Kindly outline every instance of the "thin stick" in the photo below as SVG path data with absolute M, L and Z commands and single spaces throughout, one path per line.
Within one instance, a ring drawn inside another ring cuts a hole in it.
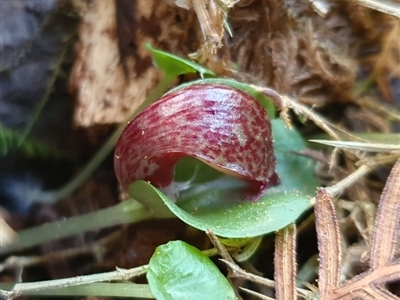
M 103 256 L 106 250 L 106 245 L 112 241 L 116 240 L 121 238 L 121 230 L 118 230 L 99 240 L 92 244 L 86 245 L 80 247 L 74 248 L 64 249 L 57 252 L 52 252 L 44 255 L 26 256 L 11 256 L 7 258 L 4 262 L 0 263 L 0 273 L 7 269 L 23 269 L 32 266 L 42 264 L 53 261 L 61 260 L 65 260 L 75 256 L 81 255 L 86 253 L 90 253 L 97 257 L 99 256 Z
M 0 295 L 10 299 L 23 295 L 46 295 L 50 296 L 59 295 L 67 296 L 76 295 L 92 295 L 103 296 L 128 297 L 129 295 L 124 292 L 120 292 L 119 289 L 124 288 L 129 288 L 131 293 L 129 297 L 148 298 L 154 298 L 151 294 L 147 285 L 140 285 L 132 283 L 127 287 L 120 283 L 110 284 L 100 284 L 101 282 L 118 281 L 125 282 L 133 278 L 147 273 L 149 266 L 145 265 L 130 269 L 123 269 L 119 268 L 115 271 L 97 274 L 62 279 L 25 283 L 16 283 L 13 288 L 12 284 L 1 284 L 3 288 L 12 288 L 11 292 L 4 289 L 0 291 Z M 217 255 L 219 251 L 215 248 L 203 251 L 203 253 L 209 256 Z M 97 289 L 91 285 L 98 283 Z M 76 290 L 71 287 L 82 286 Z M 48 291 L 56 289 L 58 291 Z M 85 287 L 81 285 L 89 285 Z
M 302 114 L 306 116 L 327 133 L 333 138 L 337 140 L 340 140 L 339 136 L 328 126 L 329 122 L 327 121 L 322 117 L 314 112 L 312 112 L 310 108 L 305 106 L 286 96 L 281 96 L 283 108 L 284 107 L 286 106 L 291 108 L 297 115 Z
M 221 261 L 228 265 L 228 266 L 232 271 L 232 276 L 239 278 L 245 279 L 271 288 L 275 288 L 275 283 L 273 280 L 266 278 L 261 277 L 251 273 L 249 273 L 239 267 L 237 264 L 221 259 Z M 308 297 L 306 298 L 311 299 L 316 295 L 312 292 L 301 288 L 296 288 L 299 294 L 300 294 L 304 297 Z
M 332 186 L 325 188 L 326 191 L 333 197 L 334 197 L 341 193 L 348 187 L 356 182 L 364 176 L 372 171 L 373 167 L 368 165 L 364 164 L 355 171 L 348 176 L 346 177 L 336 184 Z
M 127 281 L 134 277 L 141 275 L 147 272 L 148 265 L 144 265 L 136 268 L 130 269 L 121 269 L 119 268 L 115 271 L 97 274 L 61 279 L 28 283 L 17 283 L 11 291 L 0 290 L 0 294 L 8 298 L 6 299 L 11 299 L 20 295 L 25 294 L 32 292 L 37 292 L 43 290 L 62 288 L 73 286 L 81 285 L 98 282 L 121 281 Z

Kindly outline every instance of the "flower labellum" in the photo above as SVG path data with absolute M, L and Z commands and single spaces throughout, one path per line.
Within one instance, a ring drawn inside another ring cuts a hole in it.
M 148 181 L 157 188 L 166 189 L 174 184 L 174 165 L 182 156 L 190 156 L 200 160 L 214 168 L 229 175 L 243 179 L 250 184 L 248 199 L 257 199 L 264 189 L 279 184 L 279 178 L 275 171 L 276 160 L 274 155 L 271 134 L 271 126 L 265 109 L 251 96 L 237 89 L 227 86 L 215 84 L 194 84 L 180 89 L 176 89 L 166 94 L 159 100 L 148 107 L 129 123 L 120 137 L 116 147 L 114 161 L 116 174 L 119 182 L 126 189 L 130 183 L 140 179 Z

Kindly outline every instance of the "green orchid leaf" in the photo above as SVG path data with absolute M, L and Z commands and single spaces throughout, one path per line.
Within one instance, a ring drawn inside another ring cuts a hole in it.
M 159 190 L 145 181 L 136 181 L 129 186 L 128 192 L 131 196 L 151 209 L 158 209 L 168 207 L 175 216 L 190 225 L 204 231 L 210 228 L 218 236 L 229 238 L 253 237 L 276 231 L 295 221 L 304 211 L 310 207 L 310 199 L 313 195 L 318 185 L 314 175 L 314 162 L 309 159 L 294 153 L 305 148 L 305 144 L 300 135 L 293 129 L 288 129 L 281 119 L 271 120 L 275 155 L 278 161 L 276 169 L 281 181 L 278 186 L 266 189 L 263 195 L 256 201 L 250 201 L 244 200 L 246 183 L 238 179 L 224 175 L 203 184 L 194 184 L 180 194 L 176 204 Z M 192 182 L 196 183 L 197 177 Z
M 190 73 L 199 73 L 201 78 L 210 77 L 216 77 L 215 73 L 208 69 L 194 62 L 180 57 L 164 51 L 153 48 L 150 44 L 146 44 L 146 48 L 151 52 L 153 60 L 156 66 L 164 72 L 166 76 L 170 77 L 174 77 L 185 74 Z
M 147 279 L 149 283 L 151 291 L 157 300 L 176 300 L 185 299 L 200 300 L 205 299 L 205 294 L 207 299 L 236 299 L 236 296 L 228 281 L 210 259 L 198 249 L 181 241 L 172 241 L 164 245 L 157 247 L 149 263 L 149 269 L 147 273 Z

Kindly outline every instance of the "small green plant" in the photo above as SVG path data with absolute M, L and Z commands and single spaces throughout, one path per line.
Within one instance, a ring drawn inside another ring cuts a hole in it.
M 113 207 L 76 217 L 19 232 L 19 239 L 16 243 L 2 249 L 4 254 L 34 246 L 47 241 L 113 225 L 131 223 L 152 218 L 178 218 L 189 225 L 204 231 L 211 229 L 217 236 L 225 238 L 224 243 L 241 247 L 249 244 L 257 245 L 262 235 L 279 230 L 292 223 L 306 210 L 312 205 L 310 200 L 318 184 L 313 173 L 314 165 L 311 160 L 295 154 L 306 147 L 302 138 L 296 130 L 287 128 L 283 121 L 275 117 L 275 107 L 270 99 L 250 86 L 231 80 L 214 78 L 201 80 L 188 84 L 225 86 L 231 91 L 239 89 L 250 95 L 265 114 L 271 118 L 269 143 L 264 150 L 275 155 L 277 163 L 275 168 L 275 158 L 270 158 L 272 163 L 268 177 L 276 171 L 280 179 L 280 184 L 262 187 L 262 192 L 253 201 L 245 200 L 246 189 L 247 185 L 243 185 L 243 180 L 223 175 L 213 168 L 196 159 L 183 158 L 174 166 L 175 180 L 189 180 L 192 184 L 177 195 L 177 199 L 172 199 L 156 187 L 145 181 L 139 179 L 128 183 L 128 192 L 132 198 Z M 147 274 L 151 294 L 158 299 L 202 299 L 202 294 L 196 287 L 200 277 L 208 282 L 209 293 L 216 295 L 224 295 L 224 299 L 235 299 L 235 294 L 225 278 L 211 261 L 198 250 L 182 242 L 176 241 L 157 248 L 149 265 L 142 268 Z M 165 73 L 165 82 L 159 86 L 133 116 L 134 117 L 165 90 L 175 76 L 187 72 L 197 72 L 202 75 L 214 75 L 202 67 L 172 55 L 149 47 L 156 63 Z M 91 161 L 83 173 L 56 193 L 54 200 L 78 187 L 84 179 L 88 177 L 114 146 L 123 128 L 120 127 Z M 46 295 L 74 295 L 81 294 L 104 295 L 103 287 L 98 286 L 99 290 L 90 293 L 80 290 L 47 290 Z M 99 278 L 80 282 L 84 285 L 111 279 L 99 274 Z M 144 287 L 132 284 L 131 296 L 144 297 L 138 291 Z M 256 123 L 251 126 L 266 126 L 266 123 Z M 118 282 L 113 289 L 118 290 Z M 121 278 L 125 278 L 121 269 Z M 259 165 L 264 162 L 254 162 Z M 120 295 L 115 291 L 114 296 Z

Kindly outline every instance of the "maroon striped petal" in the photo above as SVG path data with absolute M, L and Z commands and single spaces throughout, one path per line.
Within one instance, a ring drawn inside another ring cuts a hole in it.
M 224 85 L 208 84 L 197 84 L 172 91 L 147 108 L 128 124 L 116 145 L 114 162 L 116 175 L 121 185 L 126 188 L 133 182 L 140 179 L 148 181 L 157 188 L 164 188 L 173 183 L 174 176 L 173 169 L 176 162 L 183 156 L 192 156 L 223 172 L 243 179 L 249 182 L 253 188 L 253 197 L 258 196 L 265 188 L 278 184 L 280 180 L 275 172 L 276 160 L 273 151 L 271 132 L 271 126 L 265 109 L 251 96 L 239 90 Z

